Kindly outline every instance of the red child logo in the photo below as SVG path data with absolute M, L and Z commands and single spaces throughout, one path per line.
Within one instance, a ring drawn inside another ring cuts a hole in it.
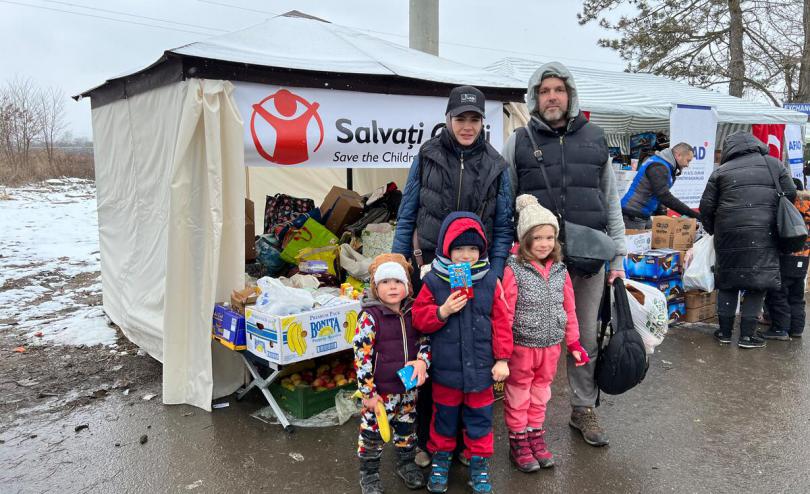
M 319 128 L 319 141 L 312 151 L 317 151 L 324 139 L 324 130 L 322 121 L 317 111 L 320 105 L 316 102 L 311 102 L 285 89 L 281 89 L 258 103 L 252 105 L 253 111 L 250 124 L 252 138 L 257 152 L 265 159 L 271 162 L 283 165 L 292 165 L 304 162 L 309 158 L 309 151 L 307 130 L 313 116 Z M 272 154 L 266 150 L 259 137 L 256 130 L 256 119 L 257 115 L 273 128 L 275 132 L 275 144 Z M 276 115 L 263 106 L 268 102 L 272 105 L 280 116 Z M 299 103 L 304 107 L 304 111 L 298 116 L 294 116 L 299 107 Z

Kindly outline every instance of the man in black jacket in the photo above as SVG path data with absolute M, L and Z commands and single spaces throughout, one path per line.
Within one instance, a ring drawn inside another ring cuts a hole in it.
M 694 157 L 693 148 L 685 142 L 681 142 L 670 149 L 666 149 L 658 152 L 645 161 L 638 171 L 635 178 L 621 202 L 624 222 L 627 229 L 645 229 L 651 227 L 651 216 L 657 214 L 665 214 L 665 208 L 669 208 L 681 215 L 698 219 L 700 215 L 674 196 L 670 190 L 676 179 L 690 163 Z

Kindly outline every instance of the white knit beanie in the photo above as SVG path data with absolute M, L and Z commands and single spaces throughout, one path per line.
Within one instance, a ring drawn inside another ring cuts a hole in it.
M 559 232 L 559 224 L 555 215 L 549 210 L 540 205 L 536 197 L 530 194 L 524 194 L 517 197 L 516 202 L 516 210 L 519 216 L 517 226 L 518 239 L 522 240 L 525 234 L 530 231 L 536 226 L 543 225 L 550 225 L 554 227 L 555 231 L 555 239 Z
M 374 273 L 374 284 L 377 285 L 382 281 L 388 279 L 393 279 L 401 281 L 407 288 L 409 284 L 408 276 L 402 265 L 397 262 L 392 261 L 381 264 L 377 267 Z

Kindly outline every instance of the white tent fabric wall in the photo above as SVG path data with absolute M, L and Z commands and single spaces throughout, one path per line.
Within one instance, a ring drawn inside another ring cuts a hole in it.
M 156 359 L 163 362 L 163 317 L 167 244 L 167 224 L 169 205 L 169 182 L 171 175 L 171 160 L 179 126 L 185 83 L 178 83 L 100 107 L 92 110 L 100 249 L 104 309 L 108 316 L 121 328 L 125 335 Z
M 209 411 L 212 398 L 232 393 L 245 379 L 241 364 L 233 353 L 212 344 L 210 336 L 211 308 L 215 300 L 226 300 L 233 286 L 243 282 L 244 222 L 244 174 L 241 167 L 224 167 L 223 163 L 242 163 L 241 121 L 226 96 L 229 82 L 191 80 L 177 83 L 96 108 L 92 110 L 104 310 L 129 339 L 163 364 L 163 399 L 165 403 L 189 403 Z
M 169 404 L 187 403 L 210 411 L 212 397 L 234 392 L 245 379 L 240 356 L 211 341 L 211 311 L 216 301 L 227 300 L 233 288 L 244 282 L 244 199 L 245 177 L 241 165 L 244 161 L 242 137 L 242 122 L 231 95 L 234 86 L 229 82 L 192 79 L 188 81 L 172 163 L 165 306 L 163 321 L 163 402 Z

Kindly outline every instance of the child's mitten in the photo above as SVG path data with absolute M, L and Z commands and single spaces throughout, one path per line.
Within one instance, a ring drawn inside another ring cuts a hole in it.
M 577 367 L 585 365 L 590 361 L 590 359 L 585 349 L 581 345 L 579 341 L 575 341 L 567 346 L 568 352 L 572 354 L 575 358 Z M 577 356 L 574 352 L 579 352 L 579 359 Z

